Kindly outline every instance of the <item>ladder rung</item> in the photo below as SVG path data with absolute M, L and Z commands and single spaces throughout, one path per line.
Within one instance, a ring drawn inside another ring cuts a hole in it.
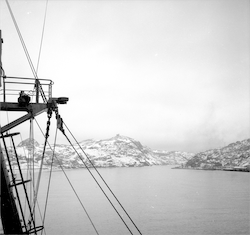
M 18 132 L 15 133 L 12 133 L 1 136 L 0 138 L 4 138 L 13 136 L 21 134 Z
M 15 184 L 11 184 L 10 187 L 12 187 L 16 186 L 30 182 L 32 180 L 25 180 L 23 181 Z

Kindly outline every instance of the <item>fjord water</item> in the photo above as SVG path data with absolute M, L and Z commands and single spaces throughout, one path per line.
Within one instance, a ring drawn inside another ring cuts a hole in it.
M 98 169 L 101 174 L 143 234 L 153 235 L 162 234 L 176 234 L 180 235 L 193 234 L 212 234 L 216 235 L 223 234 L 250 234 L 250 173 L 217 171 L 185 170 L 175 170 L 168 166 L 154 166 L 152 167 L 130 168 L 116 168 Z M 96 234 L 84 211 L 73 192 L 64 175 L 60 170 L 52 173 L 51 187 L 45 223 L 46 234 Z M 99 234 L 130 234 L 98 187 L 95 183 L 86 169 L 78 169 L 76 170 L 67 170 L 66 173 L 78 194 L 85 208 L 88 212 Z M 43 205 L 45 194 L 42 190 L 47 187 L 44 180 L 41 185 L 39 203 Z M 134 234 L 138 234 L 126 218 L 125 213 L 119 210 L 122 216 Z M 43 176 L 48 179 L 49 172 L 44 172 Z M 114 206 L 118 206 L 113 199 Z

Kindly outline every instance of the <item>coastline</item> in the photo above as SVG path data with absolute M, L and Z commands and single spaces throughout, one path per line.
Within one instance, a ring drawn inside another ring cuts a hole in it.
M 227 171 L 244 172 L 250 172 L 250 168 L 248 167 L 237 167 L 239 166 L 233 167 L 213 167 L 209 168 L 197 167 L 188 167 L 176 166 L 178 167 L 174 167 L 170 169 L 177 169 L 194 170 L 208 170 L 212 171 L 216 170 L 223 171 Z

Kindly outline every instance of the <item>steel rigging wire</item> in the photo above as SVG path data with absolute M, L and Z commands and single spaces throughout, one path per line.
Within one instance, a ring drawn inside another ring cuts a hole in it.
M 55 154 L 53 154 L 56 159 L 57 161 L 58 159 L 58 163 L 60 167 L 60 168 L 64 174 L 64 175 L 66 178 L 69 184 L 78 200 L 81 205 L 81 206 L 83 209 L 91 224 L 96 233 L 96 234 L 100 235 L 99 234 L 94 223 L 86 209 L 77 193 L 72 184 L 59 160 Z M 39 124 L 36 119 L 37 118 L 34 118 L 36 122 L 36 123 L 39 128 L 41 132 L 44 136 L 45 138 L 45 136 Z M 48 146 L 49 146 L 51 150 L 53 150 L 51 146 L 48 141 Z M 52 168 L 52 165 L 51 166 Z
M 44 34 L 45 29 L 45 25 L 47 13 L 48 0 L 46 0 L 46 5 L 44 18 L 43 25 L 42 34 L 40 44 L 38 59 L 37 64 L 36 70 L 36 74 L 38 74 L 39 63 L 40 61 L 42 47 Z
M 46 5 L 45 15 L 44 20 L 43 26 L 42 37 L 41 41 L 39 54 L 37 66 L 37 72 L 35 69 L 31 59 L 29 55 L 29 53 L 22 36 L 17 23 L 9 3 L 8 0 L 5 0 L 14 24 L 19 37 L 25 53 L 31 69 L 33 74 L 36 79 L 38 79 L 37 73 L 40 59 L 42 44 L 44 32 L 46 17 L 47 10 L 48 0 L 47 0 Z M 63 169 L 62 169 L 72 188 L 80 202 L 91 222 L 97 234 L 99 234 L 98 233 L 86 210 L 83 205 L 78 195 L 77 194 Z M 41 86 L 39 83 L 40 92 L 44 102 L 47 102 L 46 96 L 45 96 Z M 34 196 L 34 205 L 35 207 L 37 194 L 38 189 L 37 188 L 36 193 Z M 1 69 L 3 70 L 2 67 Z
M 50 186 L 52 174 L 53 165 L 55 153 L 55 149 L 57 137 L 57 127 L 56 130 L 54 142 L 54 146 L 52 156 L 50 171 L 49 175 L 49 179 L 47 189 L 46 198 L 44 212 L 42 220 L 42 225 L 44 228 L 44 226 L 46 215 L 48 200 L 49 196 Z M 41 232 L 41 235 L 43 234 L 43 229 Z M 44 229 L 45 235 L 46 235 L 46 231 Z
M 61 131 L 68 141 L 80 159 L 83 163 L 90 174 L 102 192 L 119 217 L 130 233 L 130 234 L 134 235 L 133 234 L 131 230 L 117 209 L 114 205 L 111 200 L 105 192 L 104 190 L 96 178 L 90 170 L 89 168 L 83 160 L 82 158 L 75 148 L 70 140 L 65 133 L 64 129 L 62 128 L 60 128 Z M 92 163 L 92 165 L 96 171 L 97 171 L 99 176 L 105 184 L 106 186 L 112 194 L 128 217 L 139 233 L 140 234 L 142 234 L 132 219 L 127 212 L 118 199 L 108 185 L 104 179 L 101 175 L 97 170 L 95 166 Z M 61 169 L 62 169 L 64 174 L 68 181 L 71 186 L 71 187 L 79 201 L 85 211 L 86 214 L 89 215 L 88 214 L 81 201 L 81 200 L 78 195 L 64 170 L 61 164 L 59 164 Z M 65 125 L 67 129 L 73 137 L 75 139 L 73 135 L 70 131 L 66 125 Z M 87 155 L 82 149 L 81 147 L 80 147 L 88 159 L 90 161 L 91 161 Z M 44 133 L 43 132 L 39 125 L 37 121 L 36 122 L 42 133 Z M 97 230 L 95 228 L 94 224 L 92 224 L 97 233 L 98 234 Z M 88 216 L 91 223 L 92 223 L 92 221 L 89 216 Z M 62 123 L 65 124 L 62 120 L 61 118 Z M 59 117 L 58 113 L 57 114 Z
M 34 76 L 37 80 L 38 78 L 37 73 L 40 59 L 42 44 L 44 32 L 45 24 L 47 9 L 48 0 L 47 0 L 46 4 L 46 8 L 43 27 L 42 36 L 37 66 L 37 70 L 35 70 L 34 66 L 28 52 L 27 48 L 23 39 L 20 31 L 9 3 L 8 0 L 5 0 L 7 5 L 13 21 L 20 39 L 21 43 L 23 47 L 27 58 Z M 114 197 L 123 210 L 137 230 L 140 234 L 142 234 L 138 228 L 125 209 L 115 195 L 106 182 L 95 167 L 87 155 L 83 150 L 77 141 L 76 141 L 80 148 L 83 152 L 99 176 L 105 184 L 106 186 Z M 80 159 L 84 164 L 86 168 L 87 168 L 94 179 L 106 197 L 125 225 L 131 234 L 133 234 L 126 223 L 109 198 L 99 183 L 94 176 L 90 171 L 86 164 L 81 157 L 74 147 L 69 139 L 64 132 L 62 132 L 67 139 L 78 155 Z M 47 100 L 42 89 L 41 85 L 39 84 L 40 91 L 44 102 L 47 102 Z M 75 140 L 77 140 L 75 138 L 68 128 L 67 128 L 70 133 Z M 36 191 L 35 200 L 36 202 L 37 193 L 38 189 Z M 73 187 L 71 188 L 75 191 Z M 77 197 L 79 196 L 76 193 Z M 71 185 L 70 181 L 69 182 Z M 34 205 L 36 204 L 35 202 Z
M 38 77 L 35 69 L 31 59 L 27 48 L 25 44 L 24 40 L 22 36 L 14 15 L 11 8 L 10 4 L 9 4 L 8 0 L 5 0 L 6 3 L 12 19 L 14 24 L 20 40 L 22 45 L 31 69 L 34 77 L 37 79 L 38 79 Z M 39 89 L 44 102 L 47 102 L 47 99 L 39 82 L 38 80 Z
M 24 146 L 22 146 L 23 148 L 23 152 L 25 157 L 27 161 L 27 173 L 26 178 L 28 178 L 28 173 L 30 177 L 31 180 L 32 178 L 34 179 L 30 181 L 34 183 L 31 185 L 31 183 L 27 185 L 30 185 L 30 201 L 32 201 L 32 194 L 34 194 L 35 187 L 34 182 L 35 181 L 34 172 L 34 160 L 33 163 L 33 178 L 32 175 L 32 171 L 31 173 L 32 166 L 32 162 L 27 160 L 29 159 L 27 158 L 31 158 L 31 156 L 27 157 L 26 153 L 24 149 Z M 33 130 L 33 124 L 31 121 L 30 126 L 30 137 L 32 140 L 34 135 Z M 15 149 L 14 143 L 10 138 L 9 142 L 10 140 L 9 146 L 13 148 L 11 149 Z M 42 220 L 42 217 L 40 207 L 38 202 L 37 200 L 37 204 L 40 217 Z M 24 200 L 24 213 L 26 212 L 27 200 Z M 9 118 L 8 111 L 6 112 L 7 116 L 7 121 L 8 125 L 10 123 Z M 29 226 L 31 226 L 31 220 L 32 214 L 30 214 L 29 217 L 28 221 L 30 221 Z M 20 134 L 21 142 L 23 142 L 23 139 L 21 133 Z M 34 151 L 34 148 L 31 149 Z M 34 157 L 34 153 L 33 151 L 33 155 Z M 35 217 L 34 215 L 34 219 L 35 221 Z M 24 223 L 26 222 L 24 221 L 23 221 Z M 15 170 L 14 168 L 13 171 Z M 46 235 L 46 230 L 45 233 Z M 1 129 L 1 125 L 0 127 Z
M 11 16 L 16 29 L 22 45 L 28 61 L 33 74 L 36 79 L 38 79 L 38 78 L 37 74 L 40 60 L 42 44 L 43 40 L 45 26 L 46 16 L 47 10 L 48 0 L 47 0 L 46 5 L 45 15 L 43 24 L 42 37 L 41 39 L 39 53 L 37 65 L 37 69 L 35 70 L 34 66 L 31 59 L 29 55 L 29 53 L 22 36 L 15 18 L 9 3 L 8 0 L 5 0 Z M 75 194 L 76 195 L 89 219 L 97 234 L 99 234 L 94 225 L 91 219 L 81 201 L 74 188 L 62 167 L 61 165 L 61 168 L 63 171 L 73 190 Z M 44 102 L 47 102 L 47 99 L 39 82 L 38 80 L 38 83 L 42 97 Z M 38 186 L 37 188 L 34 197 L 34 208 L 36 203 L 37 198 Z M 39 186 L 40 179 L 38 179 L 38 184 Z M 4 71 L 1 65 L 1 69 L 4 73 Z M 47 205 L 47 199 L 46 201 L 46 207 Z M 39 211 L 40 213 L 40 208 Z M 43 222 L 44 224 L 44 219 Z
M 79 143 L 74 136 L 65 123 L 63 121 L 63 125 L 64 124 L 71 135 L 72 137 L 80 148 L 90 163 L 108 189 L 118 203 L 129 219 L 139 233 L 140 234 L 142 235 L 141 231 L 139 229 L 136 225 L 135 223 L 129 215 L 128 213 L 122 205 L 118 198 L 116 197 L 114 193 L 108 185 L 104 178 L 102 177 L 100 173 L 90 159 L 86 153 L 82 148 Z M 65 133 L 66 132 L 62 132 L 72 147 L 91 175 L 96 182 L 99 187 L 112 206 L 131 234 L 133 234 L 132 232 L 114 205 L 101 186 L 94 176 L 92 172 L 89 169 L 89 168 L 84 161 L 81 156 L 76 150 L 71 142 Z

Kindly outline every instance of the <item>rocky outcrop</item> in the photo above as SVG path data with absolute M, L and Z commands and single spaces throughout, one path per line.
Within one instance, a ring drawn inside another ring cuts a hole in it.
M 245 139 L 247 140 L 238 141 L 234 143 L 229 144 L 229 145 L 219 149 L 213 149 L 198 153 L 189 160 L 187 162 L 185 165 L 187 167 L 191 167 L 207 169 L 220 168 L 226 169 L 229 168 L 234 168 L 238 169 L 242 168 L 242 169 L 246 168 L 248 169 L 250 165 L 250 139 Z

